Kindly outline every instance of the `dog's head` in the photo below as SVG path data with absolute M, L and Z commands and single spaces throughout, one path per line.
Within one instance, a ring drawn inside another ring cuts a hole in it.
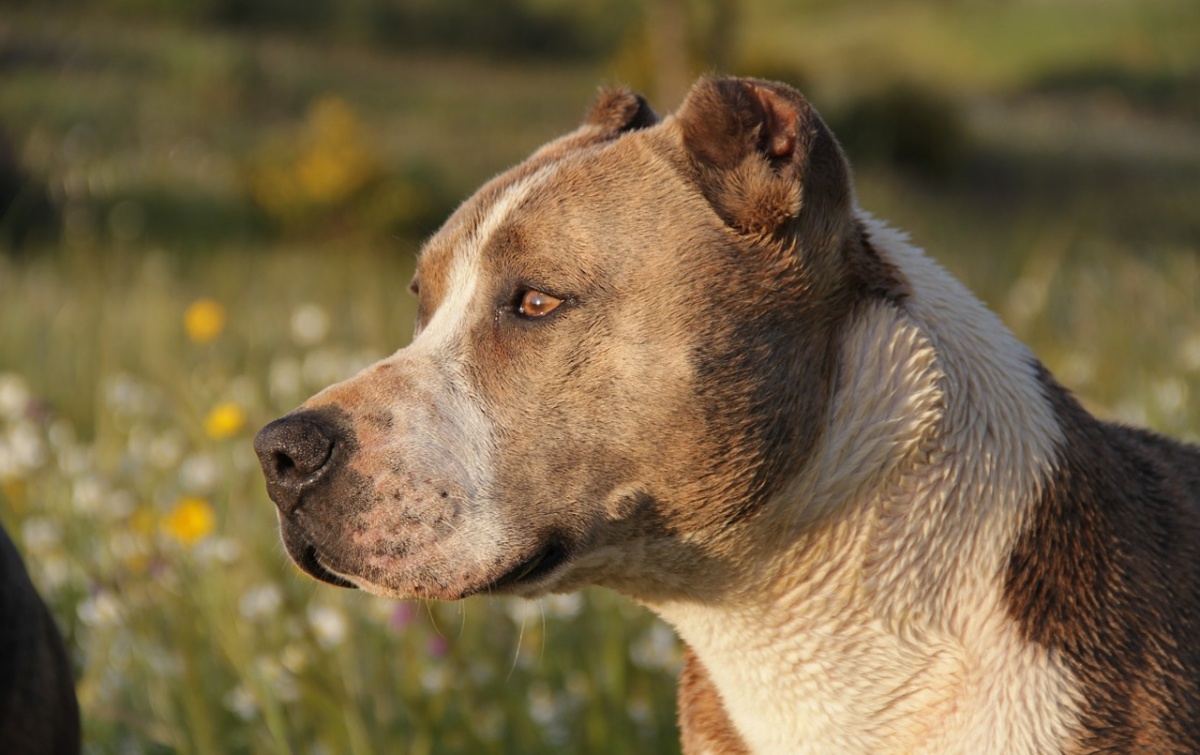
M 261 431 L 256 442 L 289 553 L 312 576 L 392 596 L 454 599 L 489 590 L 529 595 L 599 583 L 647 598 L 719 590 L 723 564 L 740 559 L 738 536 L 809 459 L 822 431 L 834 380 L 840 331 L 857 302 L 890 289 L 889 272 L 865 243 L 855 217 L 847 165 L 832 135 L 803 96 L 783 85 L 754 80 L 706 79 L 697 84 L 676 114 L 660 121 L 640 97 L 621 91 L 603 94 L 582 126 L 490 182 L 457 210 L 425 246 L 411 287 L 419 296 L 419 313 L 412 345 L 323 392 Z

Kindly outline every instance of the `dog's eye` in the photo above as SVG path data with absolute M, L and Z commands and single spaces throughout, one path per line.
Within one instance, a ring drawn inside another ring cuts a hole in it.
M 562 300 L 544 292 L 531 289 L 523 293 L 518 309 L 519 313 L 529 318 L 538 318 L 549 314 L 562 304 Z

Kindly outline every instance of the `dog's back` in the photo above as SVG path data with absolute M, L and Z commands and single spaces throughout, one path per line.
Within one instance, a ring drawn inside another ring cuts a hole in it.
M 14 544 L 4 531 L 0 528 L 0 748 L 3 752 L 24 755 L 66 755 L 80 751 L 79 715 L 70 665 L 52 616 L 36 592 Z

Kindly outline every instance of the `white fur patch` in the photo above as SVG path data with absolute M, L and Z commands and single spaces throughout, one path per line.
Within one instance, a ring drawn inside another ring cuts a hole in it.
M 467 318 L 482 275 L 482 255 L 484 249 L 496 230 L 504 221 L 529 195 L 536 187 L 545 182 L 553 170 L 552 165 L 512 184 L 493 204 L 462 245 L 454 250 L 450 271 L 447 294 L 428 324 L 414 340 L 409 348 L 428 353 L 446 353 L 447 342 L 459 337 L 467 331 Z
M 1039 384 L 1030 352 L 965 288 L 896 233 L 870 221 L 870 236 L 879 253 L 906 275 L 913 292 L 901 309 L 880 303 L 858 320 L 847 335 L 829 429 L 812 463 L 771 506 L 761 533 L 771 533 L 780 556 L 738 597 L 714 604 L 679 603 L 655 607 L 699 654 L 745 741 L 756 753 L 1041 753 L 1061 750 L 1075 717 L 1075 683 L 1058 657 L 1023 641 L 1004 611 L 1002 591 L 1007 558 L 1039 491 L 1061 434 Z

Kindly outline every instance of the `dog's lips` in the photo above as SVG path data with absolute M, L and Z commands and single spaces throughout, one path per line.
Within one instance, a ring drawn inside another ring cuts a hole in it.
M 534 584 L 543 579 L 569 560 L 569 553 L 565 545 L 557 539 L 550 539 L 529 557 L 520 562 L 499 578 L 490 582 L 484 589 L 488 592 L 497 592 Z
M 303 547 L 294 559 L 300 568 L 315 579 L 333 585 L 357 590 L 357 585 L 326 567 L 320 560 L 315 546 L 308 545 Z

